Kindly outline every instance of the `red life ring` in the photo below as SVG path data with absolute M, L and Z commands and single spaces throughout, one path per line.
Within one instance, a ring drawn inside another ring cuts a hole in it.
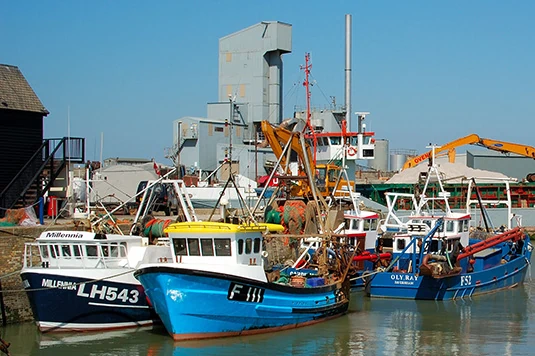
M 350 146 L 348 149 L 348 151 L 347 151 L 349 156 L 355 156 L 357 152 L 355 148 Z

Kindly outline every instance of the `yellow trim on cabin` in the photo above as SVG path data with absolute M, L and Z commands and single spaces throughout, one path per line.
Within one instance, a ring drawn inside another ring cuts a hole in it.
M 198 233 L 236 233 L 259 232 L 269 231 L 274 232 L 280 232 L 284 230 L 283 225 L 267 223 L 249 224 L 234 224 L 218 222 L 180 222 L 171 224 L 163 231 L 166 233 L 189 233 L 193 232 Z

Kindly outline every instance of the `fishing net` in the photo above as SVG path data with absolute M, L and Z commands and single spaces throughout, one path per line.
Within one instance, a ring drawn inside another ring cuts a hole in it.
M 149 237 L 149 239 L 152 243 L 152 240 L 158 238 L 167 236 L 167 235 L 164 231 L 164 230 L 171 222 L 171 220 L 152 219 L 148 221 L 145 225 L 143 232 L 143 236 Z

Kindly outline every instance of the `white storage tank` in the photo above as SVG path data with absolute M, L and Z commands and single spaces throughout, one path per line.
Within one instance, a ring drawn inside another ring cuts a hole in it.
M 385 139 L 375 139 L 375 146 L 374 159 L 370 159 L 368 162 L 368 167 L 372 168 L 378 171 L 384 172 L 388 171 L 388 159 L 389 145 L 389 141 Z
M 400 171 L 403 167 L 404 163 L 406 162 L 408 158 L 413 157 L 416 155 L 416 150 L 408 149 L 398 149 L 394 150 L 390 150 L 390 170 L 393 171 Z

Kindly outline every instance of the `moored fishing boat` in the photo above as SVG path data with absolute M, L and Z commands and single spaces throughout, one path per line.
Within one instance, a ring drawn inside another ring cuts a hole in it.
M 175 340 L 189 340 L 263 333 L 305 326 L 342 315 L 347 311 L 349 304 L 349 286 L 340 275 L 320 273 L 307 281 L 302 277 L 292 277 L 290 284 L 267 275 L 265 265 L 264 236 L 268 231 L 279 232 L 283 229 L 281 225 L 260 223 L 236 224 L 220 222 L 173 223 L 167 230 L 170 240 L 169 255 L 158 256 L 155 262 L 145 261 L 134 274 L 141 283 L 168 331 Z
M 507 222 L 499 231 L 493 231 L 487 227 L 487 236 L 478 235 L 479 239 L 471 238 L 471 233 L 483 231 L 472 226 L 471 207 L 475 202 L 470 198 L 470 188 L 468 192 L 466 212 L 462 213 L 451 212 L 448 201 L 448 193 L 444 190 L 437 165 L 432 164 L 429 169 L 423 191 L 418 198 L 411 194 L 391 193 L 387 196 L 389 212 L 385 221 L 380 227 L 383 232 L 378 240 L 378 250 L 391 253 L 393 259 L 386 261 L 367 276 L 366 293 L 372 297 L 445 300 L 469 297 L 515 286 L 523 282 L 530 262 L 532 247 L 527 236 L 521 228 L 521 217 L 511 213 L 510 196 L 504 203 L 507 207 Z M 396 215 L 395 202 L 399 199 L 410 199 L 415 210 L 405 223 Z M 431 180 L 438 181 L 439 191 L 433 195 L 429 189 Z M 478 199 L 483 217 L 485 201 Z M 499 201 L 491 201 L 490 204 L 499 205 Z
M 25 244 L 24 264 L 20 274 L 28 296 L 35 320 L 41 331 L 77 331 L 104 330 L 144 326 L 159 322 L 159 318 L 151 306 L 139 281 L 132 274 L 146 254 L 156 253 L 160 250 L 168 251 L 168 246 L 152 245 L 148 250 L 152 230 L 144 237 L 135 234 L 123 235 L 110 213 L 99 218 L 87 212 L 86 216 L 91 216 L 90 231 L 63 230 L 59 231 L 45 231 L 34 241 Z M 145 221 L 144 214 L 150 211 L 150 189 L 160 182 L 174 186 L 180 209 L 180 217 L 188 221 L 197 220 L 188 195 L 181 181 L 170 181 L 163 178 L 149 183 L 143 192 L 144 195 L 135 221 Z M 136 228 L 138 224 L 134 223 L 132 230 Z M 142 226 L 140 233 L 145 231 Z M 115 210 L 123 208 L 119 206 Z
M 413 238 L 393 262 L 383 271 L 371 275 L 366 287 L 367 294 L 372 297 L 439 300 L 458 299 L 496 291 L 507 288 L 513 287 L 523 282 L 529 266 L 533 247 L 529 242 L 529 238 L 519 226 L 510 230 L 474 244 L 464 247 L 447 239 L 436 239 L 432 236 L 444 225 L 441 218 L 422 242 L 421 248 L 417 246 L 418 238 Z M 404 259 L 414 266 L 410 271 L 394 269 L 395 263 Z
M 133 276 L 133 271 L 144 255 L 148 239 L 138 236 L 100 233 L 79 231 L 48 231 L 43 233 L 33 242 L 25 244 L 24 265 L 21 271 L 21 277 L 29 299 L 35 321 L 41 331 L 94 330 L 115 329 L 150 325 L 159 319 L 149 304 L 142 287 Z

